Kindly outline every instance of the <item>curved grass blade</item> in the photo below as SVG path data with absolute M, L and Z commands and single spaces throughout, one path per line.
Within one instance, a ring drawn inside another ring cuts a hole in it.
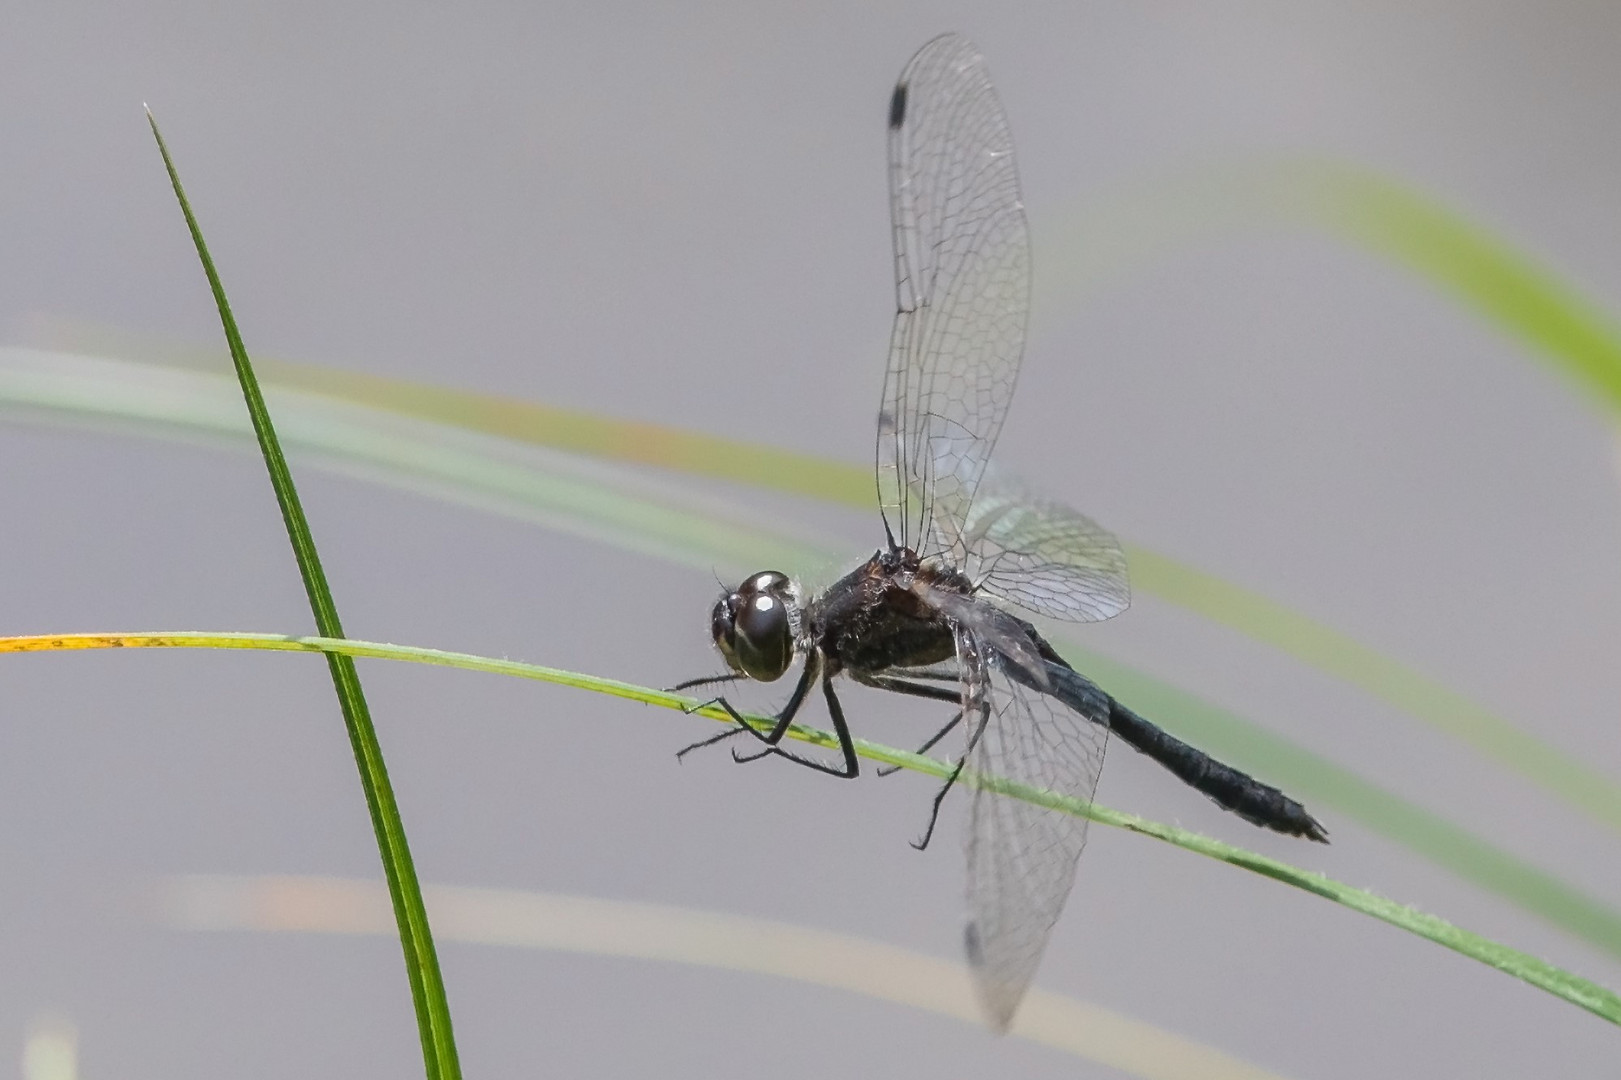
M 1577 390 L 1615 414 L 1621 414 L 1621 324 L 1552 269 L 1420 188 L 1352 162 L 1307 155 L 1213 164 L 1157 178 L 1141 178 L 1088 201 L 1048 226 L 1036 311 L 1071 312 L 1082 293 L 1132 272 L 1175 249 L 1211 240 L 1286 226 L 1320 232 L 1406 270 L 1516 340 L 1532 357 L 1568 377 Z
M 1141 545 L 1126 544 L 1135 589 L 1191 610 L 1349 683 L 1456 738 L 1495 762 L 1527 778 L 1614 830 L 1621 833 L 1621 785 L 1437 681 L 1333 629 L 1248 590 Z M 273 384 L 549 449 L 558 449 L 627 464 L 647 464 L 865 508 L 872 495 L 864 468 L 696 433 L 376 376 L 277 362 L 260 362 L 277 382 Z M 550 509 L 543 522 L 699 568 L 710 568 L 717 559 L 745 573 L 754 563 L 795 566 L 827 557 L 809 553 L 802 542 L 756 528 L 745 515 L 737 514 L 723 527 L 684 509 L 697 501 L 695 492 L 652 509 L 648 498 L 634 515 L 592 479 L 567 492 L 556 477 L 543 485 L 489 456 L 489 447 L 443 450 L 443 434 L 414 434 L 410 441 L 384 445 L 385 435 L 358 437 L 342 429 L 353 421 L 377 427 L 359 414 L 313 419 L 314 404 L 306 399 L 283 411 L 300 419 L 296 440 L 319 451 L 439 476 L 449 485 L 430 493 L 512 514 L 513 504 L 493 505 L 468 495 L 472 489 Z M 189 375 L 168 368 L 20 350 L 0 350 L 0 401 L 232 431 L 235 425 L 201 409 L 180 386 L 151 400 L 146 382 L 184 381 Z M 121 391 L 111 394 L 97 380 L 115 383 Z
M 1341 904 L 1446 947 L 1546 991 L 1621 1026 L 1621 995 L 1541 960 L 1455 926 L 1439 918 L 1313 872 L 1197 834 L 1069 797 L 992 777 L 965 775 L 961 779 L 1000 793 L 1144 835 L 1262 875 Z M 405 661 L 519 677 L 578 688 L 728 722 L 731 717 L 717 706 L 697 707 L 696 699 L 619 681 L 514 661 L 431 649 L 319 637 L 231 633 L 177 632 L 169 633 L 75 634 L 0 638 L 0 653 L 126 648 L 220 648 L 333 654 Z M 854 743 L 860 757 L 944 779 L 953 764 L 858 738 Z M 826 748 L 838 748 L 838 738 L 827 731 L 796 725 L 788 733 L 795 739 Z M 746 716 L 759 730 L 769 730 L 774 722 L 766 717 Z
M 1431 196 L 1394 179 L 1348 163 L 1326 160 L 1305 160 L 1283 169 L 1279 182 L 1298 194 L 1306 219 L 1406 269 L 1438 287 L 1560 369 L 1577 388 L 1616 415 L 1621 415 L 1621 324 L 1546 267 Z
M 1313 800 L 1328 806 L 1356 806 L 1353 816 L 1360 824 L 1399 842 L 1425 859 L 1527 911 L 1531 911 L 1616 958 L 1621 958 L 1621 915 L 1615 908 L 1412 802 L 1382 789 L 1351 771 L 1202 700 L 1111 659 L 1067 646 L 1061 649 L 1074 664 L 1150 714 L 1176 718 L 1178 732 L 1220 757 L 1230 754 L 1255 774 L 1282 778 L 1287 787 L 1311 791 Z
M 492 445 L 468 445 L 434 424 L 398 421 L 359 406 L 335 403 L 285 390 L 275 392 L 288 445 L 318 454 L 317 463 L 438 498 L 449 498 L 507 515 L 534 519 L 685 564 L 739 576 L 765 563 L 791 568 L 821 563 L 827 552 L 757 529 L 744 514 L 711 507 L 709 519 L 634 494 L 625 474 L 597 474 L 582 482 L 545 474 L 560 463 L 494 457 Z M 1129 696 L 1214 754 L 1310 798 L 1376 833 L 1431 859 L 1570 933 L 1614 953 L 1621 949 L 1621 917 L 1614 909 L 1477 837 L 1237 715 L 1217 709 L 1134 670 L 1058 643 L 1083 666 L 1129 688 Z M 142 417 L 170 437 L 189 431 L 241 435 L 236 409 L 223 408 L 211 385 L 224 380 L 183 371 L 0 350 L 0 399 L 105 416 Z M 660 495 L 687 503 L 689 495 L 665 487 Z M 211 384 L 207 392 L 196 391 L 199 379 Z
M 266 384 L 282 444 L 308 466 L 536 523 L 706 571 L 717 565 L 745 564 L 762 557 L 775 564 L 799 566 L 826 558 L 823 550 L 750 524 L 743 509 L 723 499 L 635 475 L 629 469 L 422 421 L 329 397 Z M 26 349 L 0 348 L 0 403 L 11 417 L 236 449 L 252 434 L 242 415 L 241 394 L 234 380 L 220 374 Z
M 352 658 L 336 653 L 327 653 L 328 666 L 347 727 L 392 898 L 416 1012 L 428 1080 L 459 1080 L 460 1072 L 447 1000 L 426 914 L 404 830 L 381 751 Z M 156 121 L 148 109 L 147 118 L 215 300 L 240 386 L 284 521 L 320 634 L 341 639 L 344 632 L 289 470 L 221 282 Z
M 977 1027 L 983 1023 L 964 964 L 849 935 L 717 911 L 553 893 L 429 885 L 424 890 L 433 901 L 439 940 L 670 963 L 790 979 L 929 1011 Z M 269 876 L 184 875 L 158 881 L 159 916 L 181 930 L 381 935 L 392 931 L 381 883 L 359 879 L 279 875 Z M 1008 1034 L 1147 1080 L 1284 1080 L 1281 1076 L 1166 1030 L 1090 1002 L 1035 988 L 1025 999 Z
M 1326 625 L 1291 610 L 1259 594 L 1140 546 L 1126 545 L 1134 586 L 1162 597 L 1174 596 L 1181 606 L 1227 626 L 1358 688 L 1456 739 L 1502 767 L 1529 780 L 1597 822 L 1621 834 L 1621 784 L 1430 677 Z
M 1059 222 L 1040 277 L 1037 311 L 1070 311 L 1084 290 L 1194 240 L 1283 223 L 1320 230 L 1406 268 L 1503 330 L 1569 377 L 1592 398 L 1621 416 L 1621 326 L 1556 274 L 1483 227 L 1415 188 L 1355 164 L 1320 158 L 1289 158 L 1193 170 L 1158 182 L 1138 183 Z M 1148 549 L 1127 544 L 1135 589 L 1188 608 L 1357 686 L 1542 787 L 1613 830 L 1621 832 L 1621 785 L 1437 681 L 1273 601 Z M 649 464 L 867 508 L 871 476 L 859 467 L 674 429 L 361 374 L 266 361 L 263 368 L 280 383 L 475 430 L 614 460 Z
M 1522 776 L 1621 834 L 1621 785 L 1434 679 L 1331 628 L 1251 591 L 1141 545 L 1126 543 L 1134 590 L 1189 609 L 1347 682 L 1460 741 L 1497 764 Z M 268 367 L 279 383 L 542 446 L 633 464 L 645 464 L 868 509 L 872 500 L 870 469 L 661 425 L 633 422 L 365 374 L 280 363 Z

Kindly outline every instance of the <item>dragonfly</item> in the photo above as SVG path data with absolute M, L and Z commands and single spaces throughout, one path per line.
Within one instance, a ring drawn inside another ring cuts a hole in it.
M 981 778 L 998 778 L 1090 804 L 1112 734 L 1224 808 L 1261 827 L 1324 843 L 1328 834 L 1299 801 L 1177 739 L 1123 704 L 1065 661 L 1026 615 L 1071 622 L 1105 621 L 1126 609 L 1130 600 L 1126 560 L 1117 538 L 1087 517 L 987 471 L 1021 368 L 1032 284 L 1028 232 L 1008 122 L 979 51 L 962 36 L 947 34 L 930 41 L 907 64 L 891 96 L 888 112 L 889 174 L 897 306 L 877 423 L 875 477 L 885 545 L 859 567 L 817 594 L 779 570 L 756 572 L 713 604 L 710 630 L 728 673 L 684 682 L 677 689 L 740 681 L 776 682 L 798 664 L 798 681 L 768 727 L 757 729 L 723 696 L 712 699 L 735 723 L 680 753 L 739 737 L 759 743 L 736 761 L 782 758 L 838 777 L 856 778 L 860 765 L 834 679 L 949 705 L 951 718 L 919 748 L 925 754 L 955 730 L 965 741 L 935 799 L 918 848 L 928 846 L 945 797 L 969 770 L 966 952 L 982 1011 L 993 1030 L 1005 1031 L 1036 972 L 1046 943 L 1071 890 L 1088 831 L 1086 817 L 993 791 Z M 782 741 L 819 684 L 838 743 L 839 760 L 827 761 L 786 748 Z

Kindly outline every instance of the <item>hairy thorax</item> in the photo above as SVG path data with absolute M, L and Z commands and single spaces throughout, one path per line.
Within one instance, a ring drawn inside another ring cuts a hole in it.
M 952 624 L 926 599 L 931 589 L 970 594 L 970 583 L 957 572 L 922 563 L 910 548 L 892 552 L 882 551 L 829 588 L 809 611 L 808 628 L 814 644 L 821 649 L 831 668 L 870 672 L 893 668 L 921 667 L 946 661 L 956 655 Z

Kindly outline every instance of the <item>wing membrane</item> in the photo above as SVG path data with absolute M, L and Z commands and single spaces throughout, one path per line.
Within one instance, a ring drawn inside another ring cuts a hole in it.
M 1005 1030 L 1035 973 L 1052 928 L 1070 892 L 1087 833 L 1087 819 L 979 789 L 974 790 L 966 839 L 968 901 L 972 918 L 966 932 L 969 959 L 982 1005 L 993 1026 Z M 976 773 L 1001 777 L 1091 802 L 1103 762 L 1108 732 L 1105 721 L 1097 724 L 1023 684 L 1003 663 L 1001 658 L 970 632 L 959 632 L 965 715 L 983 719 L 977 734 L 970 728 L 970 761 Z
M 876 468 L 879 499 L 889 532 L 904 546 L 920 547 L 935 536 L 954 536 L 961 528 L 931 529 L 931 509 L 938 494 L 949 512 L 966 511 L 1001 428 L 1022 357 L 1030 289 L 1028 238 L 1008 123 L 978 51 L 964 38 L 949 34 L 931 41 L 910 61 L 897 84 L 890 111 L 890 188 L 898 306 L 880 413 Z
M 1074 622 L 1100 621 L 1115 616 L 1130 606 L 1130 592 L 1126 559 L 1116 536 L 1092 520 L 1064 504 L 1035 496 L 1000 479 L 983 485 L 952 548 L 967 553 L 960 567 L 980 591 L 1047 617 Z M 937 507 L 936 522 L 944 520 Z

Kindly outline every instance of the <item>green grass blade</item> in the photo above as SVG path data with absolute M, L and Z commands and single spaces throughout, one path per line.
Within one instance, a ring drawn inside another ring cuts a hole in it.
M 1371 916 L 1495 968 L 1621 1026 L 1621 995 L 1537 958 L 1455 926 L 1439 918 L 1316 873 L 1197 834 L 1070 797 L 997 778 L 964 775 L 963 780 L 1000 793 L 1144 835 L 1276 880 Z M 503 659 L 381 643 L 313 637 L 235 633 L 175 632 L 171 633 L 87 634 L 0 638 L 0 653 L 125 648 L 222 648 L 334 654 L 431 664 L 544 681 L 686 712 L 696 704 L 695 699 L 628 683 Z M 881 764 L 895 765 L 942 779 L 950 773 L 953 764 L 858 738 L 855 743 L 859 756 Z M 795 724 L 788 734 L 798 740 L 830 749 L 840 745 L 835 734 Z M 731 721 L 724 711 L 713 705 L 695 712 L 724 723 Z M 764 731 L 772 726 L 770 718 L 750 716 L 746 719 Z
M 1185 607 L 1349 683 L 1462 742 L 1502 766 L 1530 780 L 1616 832 L 1621 832 L 1621 785 L 1442 684 L 1332 628 L 1248 590 L 1141 545 L 1126 544 L 1134 590 Z M 267 365 L 278 383 L 530 443 L 633 464 L 645 464 L 863 508 L 873 501 L 870 469 L 670 427 L 594 416 L 586 413 L 368 375 L 283 363 Z
M 1141 545 L 1127 545 L 1135 588 L 1198 613 L 1339 678 L 1470 745 L 1480 753 L 1558 795 L 1612 829 L 1621 833 L 1621 785 L 1529 734 L 1465 696 L 1342 633 L 1247 590 Z M 282 363 L 262 364 L 281 385 L 525 442 L 632 464 L 651 464 L 861 507 L 872 497 L 865 469 L 666 427 L 636 423 L 375 376 Z M 708 526 L 674 508 L 630 514 L 594 484 L 581 485 L 578 498 L 558 493 L 556 480 L 544 499 L 569 504 L 578 531 L 579 514 L 614 523 L 615 528 L 589 531 L 589 535 L 705 569 L 717 560 L 731 567 L 745 551 L 762 564 L 794 565 L 801 552 L 739 519 L 723 527 Z M 98 394 L 94 385 L 47 384 L 47 377 L 0 376 L 0 399 L 94 412 L 134 412 L 140 387 L 109 368 L 100 377 L 119 380 L 124 392 Z M 531 483 L 498 479 L 499 465 L 439 455 L 430 462 L 431 442 L 418 439 L 415 448 L 387 448 L 395 460 L 408 453 L 422 459 L 419 466 L 469 487 L 500 487 L 513 495 Z M 383 460 L 375 441 L 305 427 L 308 441 L 327 440 L 322 449 Z M 161 421 L 160 408 L 177 404 L 171 395 L 153 403 L 143 415 Z
M 1157 182 L 1135 182 L 1125 193 L 1098 199 L 1057 224 L 1039 279 L 1038 311 L 1073 311 L 1080 294 L 1189 242 L 1288 223 L 1324 232 L 1407 269 L 1516 339 L 1614 413 L 1621 414 L 1621 327 L 1575 288 L 1485 228 L 1409 185 L 1353 164 L 1320 158 L 1285 159 L 1198 169 Z M 1329 673 L 1395 706 L 1544 788 L 1609 828 L 1621 833 L 1621 785 L 1462 695 L 1384 654 L 1261 596 L 1140 546 L 1128 545 L 1135 589 L 1190 609 Z M 261 366 L 277 382 L 467 428 L 618 461 L 645 463 L 865 507 L 871 500 L 870 473 L 853 466 L 650 424 L 614 420 L 580 412 L 303 365 L 269 362 Z M 127 353 L 131 343 L 121 334 L 112 349 Z M 171 364 L 183 351 L 168 347 L 162 353 Z M 87 336 L 67 327 L 68 338 Z
M 1621 325 L 1559 276 L 1487 229 L 1411 186 L 1352 163 L 1307 157 L 1199 170 L 1160 184 L 1134 185 L 1130 193 L 1075 216 L 1057 235 L 1038 281 L 1053 297 L 1035 305 L 1043 311 L 1070 311 L 1086 285 L 1139 264 L 1149 256 L 1215 232 L 1251 231 L 1280 221 L 1322 231 L 1406 269 L 1520 342 L 1589 397 L 1621 418 Z M 1187 608 L 1354 685 L 1409 714 L 1558 796 L 1594 820 L 1621 833 L 1621 784 L 1409 666 L 1260 595 L 1139 545 L 1127 545 L 1135 590 Z M 623 461 L 640 462 L 866 508 L 873 498 L 869 469 L 673 429 L 303 365 L 277 363 L 268 369 L 277 381 L 430 419 Z
M 1219 758 L 1225 758 L 1292 791 L 1310 791 L 1312 801 L 1341 812 L 1375 833 L 1393 838 L 1422 857 L 1616 957 L 1621 959 L 1621 911 L 1414 803 L 1385 790 L 1357 774 L 1229 712 L 1106 657 L 1065 645 L 1061 651 L 1081 669 L 1151 716 L 1175 717 L 1177 733 Z
M 729 516 L 713 508 L 707 521 L 662 502 L 689 503 L 689 495 L 664 484 L 655 503 L 623 485 L 627 474 L 594 474 L 588 484 L 545 474 L 561 463 L 491 457 L 491 446 L 467 446 L 438 425 L 394 420 L 369 409 L 274 389 L 285 438 L 325 467 L 521 518 L 539 518 L 547 524 L 703 569 L 739 576 L 766 563 L 791 568 L 824 562 L 827 552 L 757 529 L 741 511 Z M 1253 723 L 1098 655 L 1081 662 L 1175 732 L 1226 759 L 1424 856 L 1570 933 L 1612 952 L 1621 948 L 1614 909 L 1475 836 Z M 227 383 L 217 376 L 13 350 L 0 352 L 0 398 L 85 416 L 139 417 L 170 438 L 192 431 L 241 436 L 236 402 L 197 383 Z
M 1412 185 L 1351 162 L 1319 157 L 1282 157 L 1208 165 L 1156 178 L 1142 178 L 1108 193 L 1094 194 L 1047 228 L 1036 310 L 1052 312 L 1074 311 L 1080 297 L 1104 282 L 1135 272 L 1171 251 L 1219 238 L 1250 235 L 1284 226 L 1328 235 L 1409 272 L 1524 346 L 1529 357 L 1569 377 L 1578 390 L 1613 413 L 1621 413 L 1621 324 L 1558 274 L 1486 227 Z
M 1337 161 L 1311 160 L 1293 164 L 1280 179 L 1301 194 L 1301 204 L 1312 221 L 1376 255 L 1403 266 L 1497 326 L 1570 378 L 1576 387 L 1615 415 L 1621 415 L 1621 328 L 1614 319 L 1547 268 L 1476 223 L 1409 185 L 1360 167 Z
M 449 1010 L 425 909 L 395 797 L 352 658 L 336 653 L 327 653 L 328 666 L 350 738 L 394 906 L 416 1013 L 428 1080 L 459 1080 L 460 1074 Z M 283 518 L 318 629 L 323 636 L 342 638 L 344 632 L 289 470 L 220 279 L 156 121 L 148 109 L 147 118 L 215 300 L 240 386 Z
M 1465 744 L 1502 767 L 1529 780 L 1617 833 L 1621 833 L 1621 786 L 1602 773 L 1545 742 L 1443 684 L 1329 626 L 1292 611 L 1262 595 L 1138 545 L 1126 545 L 1133 585 L 1145 593 L 1165 598 L 1348 683 Z
M 542 525 L 702 570 L 756 561 L 793 566 L 825 557 L 797 537 L 791 540 L 747 522 L 742 508 L 717 497 L 633 474 L 627 467 L 544 451 L 327 397 L 266 384 L 281 442 L 303 465 Z M 237 450 L 251 446 L 251 431 L 242 414 L 241 394 L 234 379 L 223 374 L 16 348 L 0 348 L 0 405 L 13 417 Z

